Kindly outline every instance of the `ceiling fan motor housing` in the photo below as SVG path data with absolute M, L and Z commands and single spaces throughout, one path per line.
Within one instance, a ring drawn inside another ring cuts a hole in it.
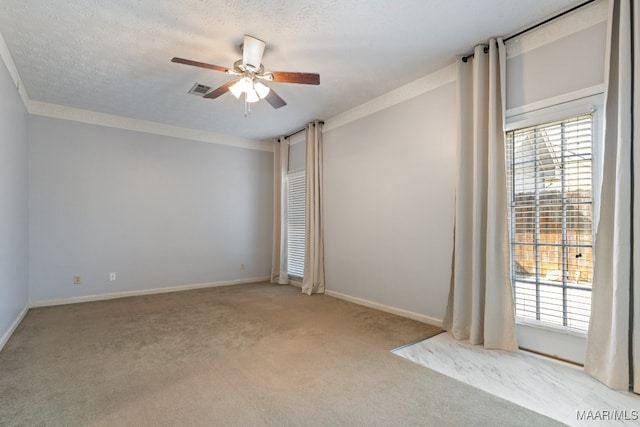
M 265 42 L 249 35 L 244 35 L 244 42 L 241 47 L 243 57 L 242 62 L 246 69 L 254 72 L 260 69 L 265 47 Z

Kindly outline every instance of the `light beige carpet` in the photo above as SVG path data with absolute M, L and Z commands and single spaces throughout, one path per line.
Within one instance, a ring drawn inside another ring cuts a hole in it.
M 556 425 L 552 420 L 405 360 L 388 350 L 438 333 L 438 328 L 321 295 L 305 296 L 296 287 L 250 284 L 36 309 L 30 311 L 0 354 L 0 425 L 91 426 L 176 426 L 257 425 L 292 426 L 375 425 L 472 426 Z

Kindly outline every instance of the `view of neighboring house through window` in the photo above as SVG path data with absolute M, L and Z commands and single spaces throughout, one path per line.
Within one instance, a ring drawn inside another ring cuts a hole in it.
M 581 331 L 587 331 L 590 314 L 592 274 L 592 161 L 593 121 L 591 113 L 567 119 L 507 132 L 507 156 L 509 199 L 511 220 L 512 275 L 517 319 L 543 323 Z
M 305 225 L 305 170 L 287 174 L 287 220 L 288 228 L 287 232 L 288 248 L 288 271 L 290 278 L 301 280 L 303 276 L 304 268 Z

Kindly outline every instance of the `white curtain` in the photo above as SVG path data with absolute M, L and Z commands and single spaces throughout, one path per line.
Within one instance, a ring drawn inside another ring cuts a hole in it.
M 302 285 L 302 292 L 310 295 L 314 293 L 324 293 L 325 286 L 324 277 L 323 223 L 323 189 L 322 176 L 323 163 L 322 122 L 316 121 L 306 126 L 306 159 L 305 234 L 305 247 L 304 270 Z
M 449 300 L 444 326 L 456 339 L 468 340 L 472 344 L 484 344 L 485 348 L 517 350 L 513 297 L 510 275 L 510 256 L 508 226 L 508 209 L 505 156 L 504 109 L 505 47 L 502 39 L 490 39 L 488 46 L 476 46 L 474 56 L 466 61 L 458 60 L 457 70 L 458 122 L 458 173 L 456 195 L 453 268 Z
M 287 257 L 287 202 L 286 179 L 288 170 L 289 140 L 287 137 L 281 137 L 274 141 L 274 214 L 273 237 L 272 260 L 271 283 L 288 284 Z
M 640 393 L 640 247 L 636 248 L 635 243 L 640 241 L 640 171 L 635 171 L 634 166 L 640 164 L 640 150 L 635 146 L 640 128 L 638 98 L 640 65 L 637 61 L 640 43 L 638 32 L 639 13 L 637 0 L 613 0 L 610 5 L 606 82 L 607 86 L 605 107 L 604 152 L 598 221 L 595 227 L 594 270 L 592 297 L 592 310 L 588 335 L 585 371 L 613 389 L 626 390 L 631 386 L 634 392 Z

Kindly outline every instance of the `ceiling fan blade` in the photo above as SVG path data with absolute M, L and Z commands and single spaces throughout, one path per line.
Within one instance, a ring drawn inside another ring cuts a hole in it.
M 253 70 L 258 70 L 262 62 L 262 58 L 264 53 L 265 46 L 265 42 L 263 41 L 248 35 L 245 35 L 242 49 L 243 57 L 243 63 L 246 67 L 253 68 Z
M 228 68 L 210 64 L 200 62 L 182 58 L 175 57 L 171 59 L 171 62 L 194 66 L 224 72 L 229 72 Z
M 203 96 L 203 98 L 214 99 L 222 95 L 228 91 L 230 86 L 231 86 L 237 82 L 235 81 L 229 81 L 212 91 Z
M 269 92 L 265 98 L 264 98 L 273 108 L 277 109 L 282 107 L 286 105 L 286 103 L 271 87 L 269 91 Z
M 272 81 L 275 82 L 291 83 L 304 84 L 315 85 L 319 85 L 320 81 L 320 76 L 316 73 L 285 72 L 269 72 L 273 77 Z

